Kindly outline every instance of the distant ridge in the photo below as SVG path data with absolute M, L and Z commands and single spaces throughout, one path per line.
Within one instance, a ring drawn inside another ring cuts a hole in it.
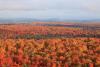
M 0 19 L 0 23 L 14 23 L 18 22 L 16 23 L 25 22 L 23 23 L 32 22 L 36 22 L 34 21 L 39 22 L 100 22 L 100 19 L 93 19 L 83 20 L 79 19 L 81 20 L 75 20 L 77 19 L 73 20 L 68 19 L 70 20 L 66 19 L 62 19 L 52 18 L 44 19 L 40 19 L 28 18 L 18 18 L 14 19 Z

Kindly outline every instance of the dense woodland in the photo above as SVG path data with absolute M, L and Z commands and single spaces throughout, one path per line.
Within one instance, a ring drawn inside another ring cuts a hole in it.
M 52 23 L 54 22 L 50 23 L 45 23 L 47 22 L 43 23 L 43 22 L 41 23 L 33 23 L 27 24 L 29 23 L 23 24 L 25 23 L 19 24 L 0 24 L 0 38 L 15 38 L 13 39 L 18 38 L 22 38 L 20 39 L 27 38 L 25 39 L 29 38 L 27 39 L 35 38 L 39 39 L 40 38 L 46 38 L 59 37 L 57 38 L 61 37 L 60 38 L 64 37 L 68 38 L 79 37 L 93 37 L 100 38 L 100 23 L 95 24 L 91 23 L 92 24 L 86 23 L 88 24 L 84 23 L 86 24 L 78 23 L 74 24 L 76 23 Z
M 54 39 L 54 38 L 52 39 L 41 39 L 37 40 L 33 39 L 0 39 L 0 67 L 100 67 L 100 39 L 98 38 L 64 38 L 60 39 L 58 38 Z
M 88 24 L 90 23 L 85 24 L 81 23 L 45 23 L 41 23 L 37 22 L 39 23 L 34 23 L 26 24 L 28 23 L 16 24 L 0 24 L 0 67 L 100 67 L 100 24 L 98 23 L 94 23 Z

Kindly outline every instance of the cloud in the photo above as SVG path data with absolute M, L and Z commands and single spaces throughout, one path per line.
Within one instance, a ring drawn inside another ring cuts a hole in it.
M 91 3 L 93 4 L 86 5 L 86 7 L 85 7 L 87 11 L 94 12 L 100 12 L 100 8 L 99 10 L 100 6 L 99 4 Z
M 64 10 L 71 9 L 81 9 L 85 7 L 83 6 L 91 6 L 92 4 L 96 4 L 97 6 L 100 6 L 100 5 L 99 5 L 100 1 L 96 0 L 95 1 L 93 0 L 41 0 L 43 1 L 39 0 L 0 0 L 0 9 L 4 10 L 2 9 L 7 10 L 5 9 L 9 10 L 7 9 L 11 10 L 9 9 L 14 10 L 12 9 L 16 10 L 14 9 L 20 9 L 18 10 L 23 9 L 30 9 L 34 10 L 35 9 L 39 10 L 40 8 L 40 10 L 43 9 L 66 9 Z
M 99 4 L 100 2 L 99 0 L 94 0 L 96 1 L 92 0 L 41 0 L 43 1 L 39 0 L 0 0 L 0 10 L 27 10 L 25 9 L 30 10 L 30 9 L 35 10 L 50 10 L 55 9 L 59 10 L 57 9 L 62 10 L 60 9 L 64 10 L 68 10 L 72 9 L 79 10 L 86 10 L 86 9 L 90 10 L 88 9 L 93 10 L 98 10 L 100 6 Z
M 0 18 L 3 18 L 7 17 L 5 18 L 12 17 L 10 18 L 16 17 L 14 18 L 19 17 L 28 17 L 43 18 L 51 17 L 58 18 L 65 18 L 63 19 L 69 18 L 73 19 L 74 18 L 80 19 L 81 18 L 92 18 L 90 19 L 95 18 L 100 18 L 100 8 L 99 10 L 100 6 L 100 0 L 0 0 Z

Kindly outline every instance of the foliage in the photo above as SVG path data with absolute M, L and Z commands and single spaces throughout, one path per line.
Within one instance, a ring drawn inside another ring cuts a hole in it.
M 66 66 L 69 67 L 71 66 L 76 67 L 83 67 L 81 66 L 87 67 L 100 66 L 100 39 L 98 38 L 89 38 L 90 42 L 89 40 L 88 42 L 89 44 L 87 44 L 87 39 L 88 38 L 61 38 L 63 39 L 59 38 L 54 38 L 50 39 L 40 39 L 36 40 L 32 39 L 0 39 L 0 66 L 3 67 L 3 66 L 6 67 L 32 67 L 37 66 L 37 67 L 41 66 L 46 67 L 59 67 L 57 66 L 62 67 Z M 88 49 L 87 45 L 89 45 L 90 44 L 91 44 L 91 45 L 93 49 L 90 48 Z M 93 48 L 94 47 L 96 48 Z

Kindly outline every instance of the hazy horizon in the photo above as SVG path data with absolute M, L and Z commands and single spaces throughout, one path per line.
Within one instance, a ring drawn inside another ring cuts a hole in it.
M 96 1 L 92 0 L 41 0 L 43 1 L 39 0 L 0 0 L 0 21 L 100 21 L 100 12 L 99 14 L 100 10 L 99 8 L 100 6 L 100 0 L 94 0 Z

